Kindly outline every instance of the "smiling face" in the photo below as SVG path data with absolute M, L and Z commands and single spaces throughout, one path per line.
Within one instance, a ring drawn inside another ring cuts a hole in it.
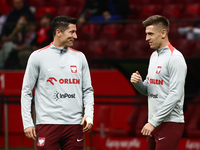
M 145 30 L 146 34 L 146 42 L 147 40 L 149 44 L 151 49 L 155 49 L 156 50 L 160 48 L 162 48 L 163 42 L 162 43 L 163 39 L 163 30 L 162 30 L 156 25 L 151 25 L 146 27 L 146 32 Z
M 57 31 L 60 43 L 60 45 L 64 47 L 66 49 L 68 47 L 72 47 L 75 39 L 77 39 L 76 29 L 76 25 L 74 24 L 69 24 L 68 28 L 63 32 L 61 32 L 58 28 Z

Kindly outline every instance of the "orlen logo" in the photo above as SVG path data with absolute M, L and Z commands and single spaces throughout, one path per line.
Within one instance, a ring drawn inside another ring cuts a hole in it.
M 61 93 L 56 91 L 54 94 L 54 98 L 56 101 L 63 98 L 75 98 L 75 94 Z
M 54 77 L 50 77 L 47 81 L 48 82 L 50 82 L 53 86 L 54 84 L 53 79 L 56 83 L 57 81 Z
M 147 83 L 150 84 L 163 85 L 163 80 L 156 79 L 152 79 L 148 77 L 146 78 L 148 79 Z
M 80 84 L 80 79 L 76 79 L 72 78 L 74 79 L 68 78 L 70 79 L 59 79 L 58 82 L 61 84 Z M 57 79 L 53 77 L 51 77 L 46 81 L 49 82 L 53 85 L 55 84 L 53 83 L 58 81 L 57 80 Z

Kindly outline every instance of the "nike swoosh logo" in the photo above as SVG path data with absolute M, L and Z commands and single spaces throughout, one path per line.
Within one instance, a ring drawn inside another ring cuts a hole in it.
M 159 138 L 158 140 L 162 140 L 166 138 L 167 137 L 161 137 L 163 138 Z
M 83 140 L 84 139 L 77 139 L 77 142 L 79 142 Z

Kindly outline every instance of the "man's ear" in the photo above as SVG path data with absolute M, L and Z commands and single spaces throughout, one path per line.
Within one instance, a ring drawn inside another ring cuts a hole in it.
M 61 33 L 63 33 L 58 29 L 56 29 L 56 35 L 59 37 L 61 37 Z
M 167 31 L 168 30 L 164 29 L 161 31 L 162 37 L 163 40 L 167 35 Z

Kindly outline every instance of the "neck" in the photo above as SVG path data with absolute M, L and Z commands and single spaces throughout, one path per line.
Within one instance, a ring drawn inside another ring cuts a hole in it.
M 168 39 L 167 39 L 165 40 L 164 40 L 158 49 L 161 49 L 165 47 L 170 43 Z
M 62 49 L 67 49 L 69 47 L 67 47 L 63 44 L 57 40 L 55 39 L 54 38 L 53 45 L 56 47 Z

